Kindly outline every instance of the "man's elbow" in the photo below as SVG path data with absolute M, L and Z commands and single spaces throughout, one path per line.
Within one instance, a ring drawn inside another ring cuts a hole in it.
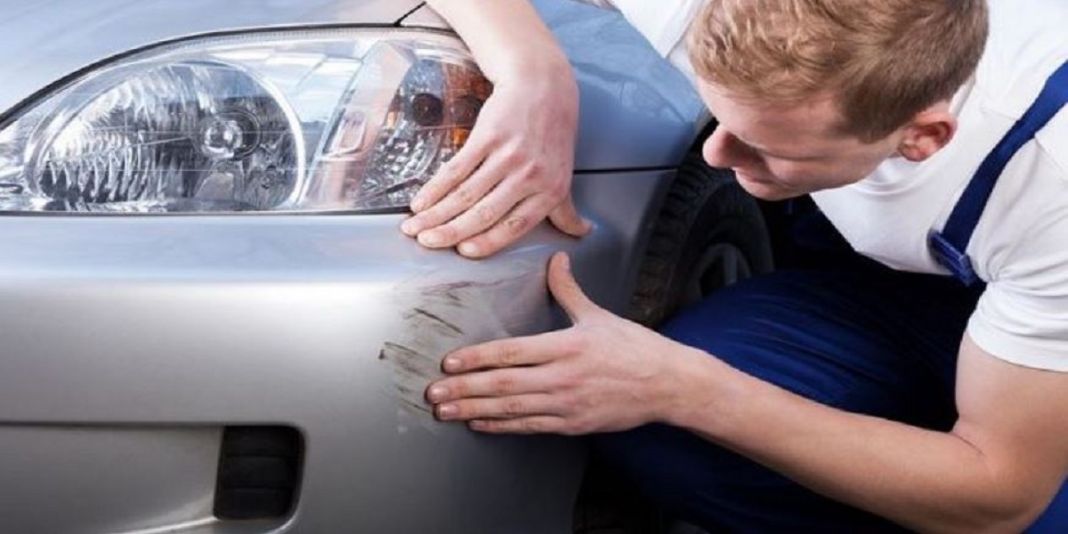
M 964 508 L 957 513 L 945 515 L 933 524 L 919 527 L 921 531 L 968 534 L 981 533 L 997 534 L 1002 533 L 1019 533 L 1026 530 L 1048 506 L 1048 500 L 1031 496 L 991 498 Z

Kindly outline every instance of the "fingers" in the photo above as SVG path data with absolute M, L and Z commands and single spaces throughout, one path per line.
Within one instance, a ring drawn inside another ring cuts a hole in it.
M 488 230 L 479 235 L 462 242 L 458 248 L 459 252 L 463 255 L 470 258 L 483 258 L 496 253 L 516 241 L 544 219 L 551 207 L 551 198 L 547 195 L 541 194 L 526 198 Z
M 533 416 L 514 419 L 491 420 L 483 419 L 470 421 L 468 425 L 473 431 L 496 434 L 539 434 L 543 433 L 566 434 L 572 434 L 568 430 L 567 420 L 561 417 L 551 416 Z
M 590 222 L 582 218 L 577 211 L 572 196 L 569 194 L 562 203 L 550 212 L 549 218 L 553 225 L 561 231 L 574 237 L 581 237 L 587 234 L 591 230 L 592 226 Z
M 542 364 L 554 359 L 554 350 L 559 344 L 555 339 L 561 335 L 555 331 L 533 336 L 498 340 L 468 347 L 452 352 L 443 359 L 442 369 L 447 373 L 453 374 L 480 370 Z
M 410 236 L 418 236 L 419 243 L 425 246 L 435 248 L 452 247 L 465 236 L 457 233 L 455 226 L 445 227 L 441 226 L 467 210 L 484 198 L 487 193 L 499 183 L 508 170 L 507 165 L 503 158 L 492 156 L 472 174 L 459 182 L 446 196 L 404 222 L 401 228 L 404 233 Z M 500 213 L 504 213 L 511 205 L 500 209 Z
M 476 127 L 467 141 L 452 159 L 442 165 L 431 179 L 424 184 L 413 198 L 410 207 L 413 212 L 418 213 L 436 204 L 458 185 L 470 176 L 487 157 L 490 152 L 491 146 L 490 138 L 479 134 L 484 130 Z
M 465 421 L 475 419 L 506 419 L 537 415 L 552 415 L 558 413 L 560 401 L 556 397 L 546 394 L 527 394 L 501 398 L 482 398 L 464 399 L 435 406 L 435 416 L 441 421 Z
M 461 399 L 475 397 L 502 397 L 530 393 L 546 392 L 554 387 L 551 374 L 541 367 L 499 369 L 447 378 L 430 385 L 426 394 L 427 400 L 435 404 Z
M 573 276 L 570 267 L 570 259 L 566 253 L 558 252 L 551 257 L 548 270 L 548 284 L 550 292 L 572 321 L 577 323 L 584 317 L 598 312 L 602 309 L 586 296 Z
M 433 240 L 437 246 L 444 247 L 454 246 L 461 241 L 482 232 L 504 218 L 514 207 L 533 192 L 529 190 L 529 185 L 520 180 L 507 179 L 500 182 L 480 200 L 476 198 L 473 206 L 463 206 L 451 221 L 425 231 L 418 236 L 421 243 L 428 247 L 426 240 Z M 450 202 L 453 196 L 460 194 L 467 186 L 466 182 L 460 186 L 458 190 L 441 202 L 442 206 Z M 477 244 L 459 247 L 462 254 L 477 248 Z M 481 169 L 471 180 L 484 178 Z M 436 210 L 439 206 L 435 206 L 423 214 L 418 214 L 417 218 Z M 495 170 L 499 175 L 505 173 L 508 169 L 499 168 Z M 451 208 L 462 206 L 462 204 L 457 204 Z

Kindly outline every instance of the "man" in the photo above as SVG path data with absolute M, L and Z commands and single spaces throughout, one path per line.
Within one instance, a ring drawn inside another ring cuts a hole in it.
M 809 194 L 854 249 L 864 255 L 834 254 L 818 268 L 774 273 L 730 287 L 668 322 L 661 335 L 612 315 L 588 300 L 570 274 L 567 257 L 557 254 L 548 266 L 550 291 L 576 324 L 567 330 L 488 343 L 447 354 L 442 368 L 452 376 L 430 386 L 426 394 L 441 420 L 466 421 L 473 430 L 495 433 L 601 433 L 599 449 L 653 498 L 686 519 L 730 531 L 889 530 L 1018 532 L 1026 528 L 1046 509 L 1068 474 L 1068 112 L 1059 111 L 1068 99 L 1068 6 L 1056 0 L 997 1 L 988 8 L 983 0 L 709 0 L 690 31 L 690 52 L 702 97 L 720 124 L 703 148 L 710 165 L 734 169 L 742 186 L 758 198 L 783 199 Z

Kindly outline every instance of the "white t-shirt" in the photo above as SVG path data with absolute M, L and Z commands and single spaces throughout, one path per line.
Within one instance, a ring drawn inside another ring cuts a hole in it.
M 927 236 L 932 229 L 941 229 L 982 160 L 1033 103 L 1050 75 L 1068 58 L 1068 3 L 1063 0 L 991 0 L 991 36 L 975 76 L 959 91 L 951 104 L 961 126 L 952 142 L 929 160 L 915 164 L 901 158 L 888 160 L 866 179 L 847 187 L 812 194 L 817 204 L 857 251 L 899 270 L 947 274 L 928 251 Z M 968 247 L 976 272 L 988 284 L 969 322 L 967 332 L 980 347 L 999 358 L 1028 367 L 1068 372 L 1068 109 L 1063 110 L 1015 155 L 1001 176 Z M 692 16 L 701 0 L 612 0 L 615 5 L 664 54 L 684 46 L 680 39 L 689 23 L 676 15 Z

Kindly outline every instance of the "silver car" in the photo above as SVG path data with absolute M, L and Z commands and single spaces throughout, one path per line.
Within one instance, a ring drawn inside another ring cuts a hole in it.
M 664 60 L 616 13 L 567 0 L 534 2 L 572 60 L 580 86 L 582 115 L 573 188 L 581 213 L 596 223 L 592 235 L 575 241 L 544 226 L 493 259 L 471 262 L 450 251 L 426 251 L 398 230 L 413 191 L 462 145 L 492 87 L 483 79 L 462 42 L 418 0 L 0 0 L 0 341 L 0 530 L 23 533 L 114 532 L 571 533 L 588 457 L 583 440 L 565 438 L 485 436 L 434 421 L 422 396 L 444 353 L 464 345 L 565 326 L 544 289 L 545 261 L 554 250 L 571 250 L 579 280 L 599 303 L 649 324 L 720 285 L 771 266 L 759 212 L 725 173 L 705 168 L 692 150 L 708 118 L 687 79 Z

